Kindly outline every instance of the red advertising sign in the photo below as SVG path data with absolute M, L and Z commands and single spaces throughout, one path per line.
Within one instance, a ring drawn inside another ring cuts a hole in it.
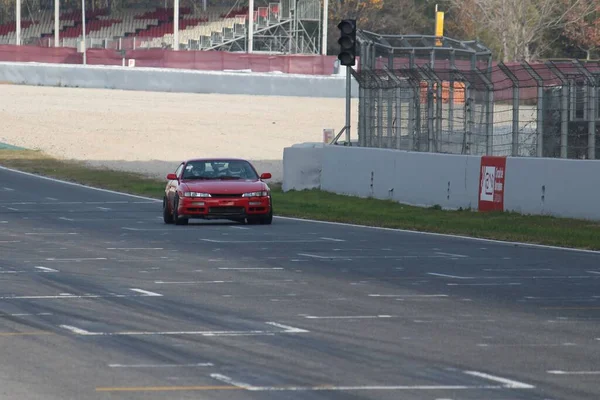
M 479 193 L 479 211 L 504 211 L 504 193 L 505 179 L 506 157 L 490 156 L 481 156 L 481 163 Z

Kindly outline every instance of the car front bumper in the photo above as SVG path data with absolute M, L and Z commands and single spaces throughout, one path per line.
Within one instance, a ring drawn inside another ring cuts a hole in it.
M 239 198 L 220 198 L 216 199 L 206 198 L 190 198 L 186 197 L 180 199 L 178 211 L 178 215 L 185 218 L 214 219 L 247 218 L 246 217 L 265 215 L 269 213 L 271 206 L 269 197 Z

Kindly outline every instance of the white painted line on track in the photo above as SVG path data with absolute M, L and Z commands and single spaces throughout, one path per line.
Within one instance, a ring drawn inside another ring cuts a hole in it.
M 80 233 L 74 232 L 27 232 L 29 233 L 25 233 L 25 235 L 48 235 L 52 236 L 59 235 L 77 235 Z
M 112 210 L 110 208 L 102 207 L 96 207 L 99 209 L 103 211 L 108 211 Z
M 50 313 L 21 313 L 5 314 L 1 314 L 0 312 L 0 317 L 5 316 L 17 317 L 34 316 L 50 316 L 54 314 Z
M 125 227 L 120 228 L 124 230 L 137 231 L 154 231 L 159 232 L 172 231 L 172 229 L 166 228 L 141 228 Z
M 326 237 L 321 237 L 319 238 L 325 240 L 329 241 L 340 242 L 345 242 L 345 240 L 341 239 Z
M 600 375 L 600 371 L 568 371 L 554 370 L 550 370 L 546 373 L 557 375 Z
M 63 220 L 73 222 L 74 220 L 75 219 L 64 217 L 59 217 L 60 220 Z
M 447 297 L 449 296 L 445 294 L 441 294 L 421 295 L 416 295 L 396 294 L 370 294 L 367 296 L 372 297 L 422 297 L 426 298 L 433 297 Z
M 36 266 L 35 269 L 38 269 L 44 272 L 59 272 L 58 270 L 46 267 L 40 266 Z
M 478 386 L 460 385 L 405 385 L 341 386 L 331 385 L 309 386 L 254 386 L 247 383 L 235 380 L 228 376 L 215 373 L 209 375 L 214 379 L 248 391 L 355 391 L 366 390 L 370 391 L 377 390 L 430 390 L 434 391 L 445 390 L 481 390 L 488 389 L 492 390 L 501 389 L 531 389 L 536 387 L 534 386 L 507 379 L 472 371 L 466 371 L 465 373 L 500 383 L 503 385 L 482 385 Z
M 315 258 L 322 259 L 329 259 L 334 257 L 323 256 L 310 254 L 304 253 L 298 253 L 297 255 L 305 257 Z
M 107 260 L 107 258 L 99 257 L 97 258 L 63 258 L 59 259 L 55 258 L 46 258 L 46 261 L 57 262 L 72 262 L 93 261 L 99 261 Z
M 528 269 L 512 268 L 508 269 L 498 268 L 490 268 L 486 269 L 483 269 L 483 271 L 490 272 L 502 271 L 503 272 L 520 272 L 524 271 L 528 272 L 537 271 L 553 271 L 553 269 L 545 268 L 536 268 Z
M 252 390 L 253 388 L 252 386 L 241 382 L 238 382 L 227 376 L 220 374 L 219 374 L 214 373 L 209 376 L 212 377 L 212 378 L 231 385 L 249 390 Z
M 6 224 L 9 222 L 7 221 L 0 221 L 0 224 Z
M 201 367 L 205 367 L 214 366 L 214 363 L 196 363 L 194 364 L 109 364 L 108 366 L 111 368 L 182 368 Z
M 161 297 L 164 295 L 157 293 L 140 289 L 133 288 L 129 290 L 139 293 L 144 294 L 150 297 Z
M 62 293 L 58 295 L 26 295 L 4 296 L 0 296 L 0 300 L 19 300 L 23 299 L 28 300 L 43 299 L 47 300 L 52 299 L 87 299 L 96 298 L 94 299 L 103 298 L 117 298 L 140 297 L 156 297 L 156 294 L 153 295 L 142 293 L 139 295 L 121 295 L 117 294 L 97 295 L 90 294 L 80 295 L 75 295 L 68 293 Z
M 21 243 L 21 241 L 17 240 L 12 240 L 8 241 L 0 241 L 0 244 L 4 244 L 17 243 Z
M 600 276 L 600 271 L 586 271 L 586 272 L 594 274 L 599 274 Z
M 514 242 L 472 237 L 461 235 L 437 233 L 393 228 L 377 227 L 347 223 L 327 221 L 322 221 L 291 217 L 275 216 L 275 219 L 301 222 L 312 224 L 320 224 L 334 226 L 339 226 L 356 228 L 374 230 L 382 232 L 390 232 L 414 235 L 420 235 L 463 240 L 464 241 L 474 241 L 513 246 L 517 245 L 526 248 L 534 248 L 551 250 L 566 251 L 596 255 L 600 255 L 600 251 L 536 244 L 521 242 Z M 125 197 L 135 198 L 145 200 L 144 204 L 155 204 L 162 203 L 162 199 L 158 199 L 105 189 L 93 187 L 81 184 L 21 171 L 14 169 L 0 166 L 0 170 L 9 171 L 13 173 L 29 176 L 34 178 L 77 187 L 84 188 L 88 190 L 113 194 Z M 162 229 L 166 231 L 171 229 Z
M 385 315 L 363 316 L 316 316 L 306 315 L 308 316 L 304 316 L 304 318 L 309 319 L 372 319 L 395 318 L 395 316 L 389 315 Z
M 156 332 L 146 331 L 134 331 L 112 332 L 92 332 L 69 325 L 60 325 L 61 328 L 66 329 L 76 334 L 86 336 L 169 336 L 192 335 L 212 337 L 225 336 L 256 336 L 265 335 L 272 336 L 277 334 L 298 333 L 306 333 L 310 331 L 272 322 L 267 322 L 267 324 L 283 329 L 283 331 L 250 330 L 246 331 L 160 331 Z
M 469 256 L 460 254 L 449 253 L 443 252 L 436 252 L 435 254 L 452 257 L 459 258 L 469 258 Z
M 272 267 L 274 268 L 268 267 L 220 267 L 217 269 L 222 270 L 282 270 L 285 268 L 279 267 Z
M 265 243 L 265 244 L 270 243 L 323 243 L 319 240 L 300 239 L 296 240 L 229 240 L 207 239 L 199 239 L 202 241 L 214 243 L 233 243 L 246 244 L 246 243 L 250 244 Z
M 0 274 L 11 274 L 26 273 L 26 271 L 16 270 L 9 270 L 7 271 L 0 271 Z
M 452 275 L 437 273 L 433 273 L 429 272 L 428 275 L 443 277 L 457 279 L 475 279 L 472 277 L 467 277 Z
M 200 284 L 225 283 L 234 283 L 234 281 L 222 280 L 215 280 L 213 281 L 156 281 L 153 283 L 158 284 Z
M 110 250 L 121 250 L 126 251 L 149 250 L 164 250 L 164 248 L 157 247 L 153 248 L 120 248 L 110 247 L 105 249 Z
M 229 228 L 236 229 L 244 230 L 248 230 L 251 228 L 239 226 L 232 226 Z M 162 217 L 158 217 L 161 218 L 162 220 Z
M 468 283 L 470 284 L 448 283 L 445 285 L 449 286 L 513 286 L 522 285 L 521 283 L 513 282 L 509 283 Z
M 5 191 L 11 192 L 15 190 L 14 189 L 7 187 L 5 187 L 1 188 Z
M 266 322 L 266 324 L 274 326 L 283 329 L 287 333 L 306 333 L 310 331 L 306 330 L 289 326 L 274 322 Z
M 46 200 L 54 201 L 58 201 L 58 199 L 51 197 L 45 197 Z
M 574 343 L 566 342 L 567 343 L 551 344 L 553 343 L 548 344 L 540 343 L 532 343 L 510 344 L 499 344 L 497 343 L 493 344 L 483 343 L 479 343 L 475 346 L 482 347 L 516 347 L 514 348 L 523 347 L 567 347 L 578 346 Z
M 70 325 L 60 325 L 61 328 L 68 330 L 76 334 L 81 335 L 86 335 L 90 334 L 90 332 Z
M 20 211 L 18 209 L 11 207 L 6 207 L 8 210 L 13 211 Z
M 531 389 L 536 387 L 534 386 L 513 380 L 508 379 L 481 372 L 475 371 L 464 371 L 466 374 L 497 382 L 502 383 L 505 387 L 515 389 Z

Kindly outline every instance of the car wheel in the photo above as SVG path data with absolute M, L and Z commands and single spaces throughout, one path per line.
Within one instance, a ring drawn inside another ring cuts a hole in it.
M 176 225 L 187 225 L 189 221 L 188 218 L 180 218 L 178 214 L 179 197 L 176 194 L 173 210 L 173 218 Z
M 260 224 L 265 225 L 265 224 L 268 225 L 272 224 L 273 216 L 273 211 L 272 206 L 269 214 L 260 217 L 259 220 Z
M 173 219 L 173 215 L 170 213 L 168 205 L 168 201 L 166 197 L 163 200 L 163 219 L 165 224 L 172 224 L 174 220 Z

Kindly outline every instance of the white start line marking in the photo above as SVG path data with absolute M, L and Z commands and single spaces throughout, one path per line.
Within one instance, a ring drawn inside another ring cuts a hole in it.
M 282 329 L 281 331 L 265 330 L 229 331 L 159 331 L 155 332 L 147 331 L 133 331 L 111 332 L 92 332 L 76 327 L 69 325 L 60 325 L 60 327 L 78 335 L 87 336 L 169 336 L 192 335 L 212 337 L 227 336 L 252 336 L 281 334 L 302 333 L 307 333 L 310 331 L 273 322 L 266 322 L 266 324 Z
M 193 364 L 128 364 L 130 365 L 124 364 L 109 364 L 108 366 L 111 368 L 184 368 L 201 367 L 205 367 L 214 366 L 214 363 L 197 363 Z
M 455 390 L 482 389 L 532 389 L 536 386 L 476 371 L 462 371 L 466 374 L 498 383 L 502 385 L 402 385 L 357 386 L 339 386 L 333 385 L 311 386 L 284 386 L 280 387 L 274 386 L 254 386 L 247 383 L 235 380 L 228 376 L 214 373 L 210 375 L 213 379 L 250 391 L 348 391 L 371 390 Z

